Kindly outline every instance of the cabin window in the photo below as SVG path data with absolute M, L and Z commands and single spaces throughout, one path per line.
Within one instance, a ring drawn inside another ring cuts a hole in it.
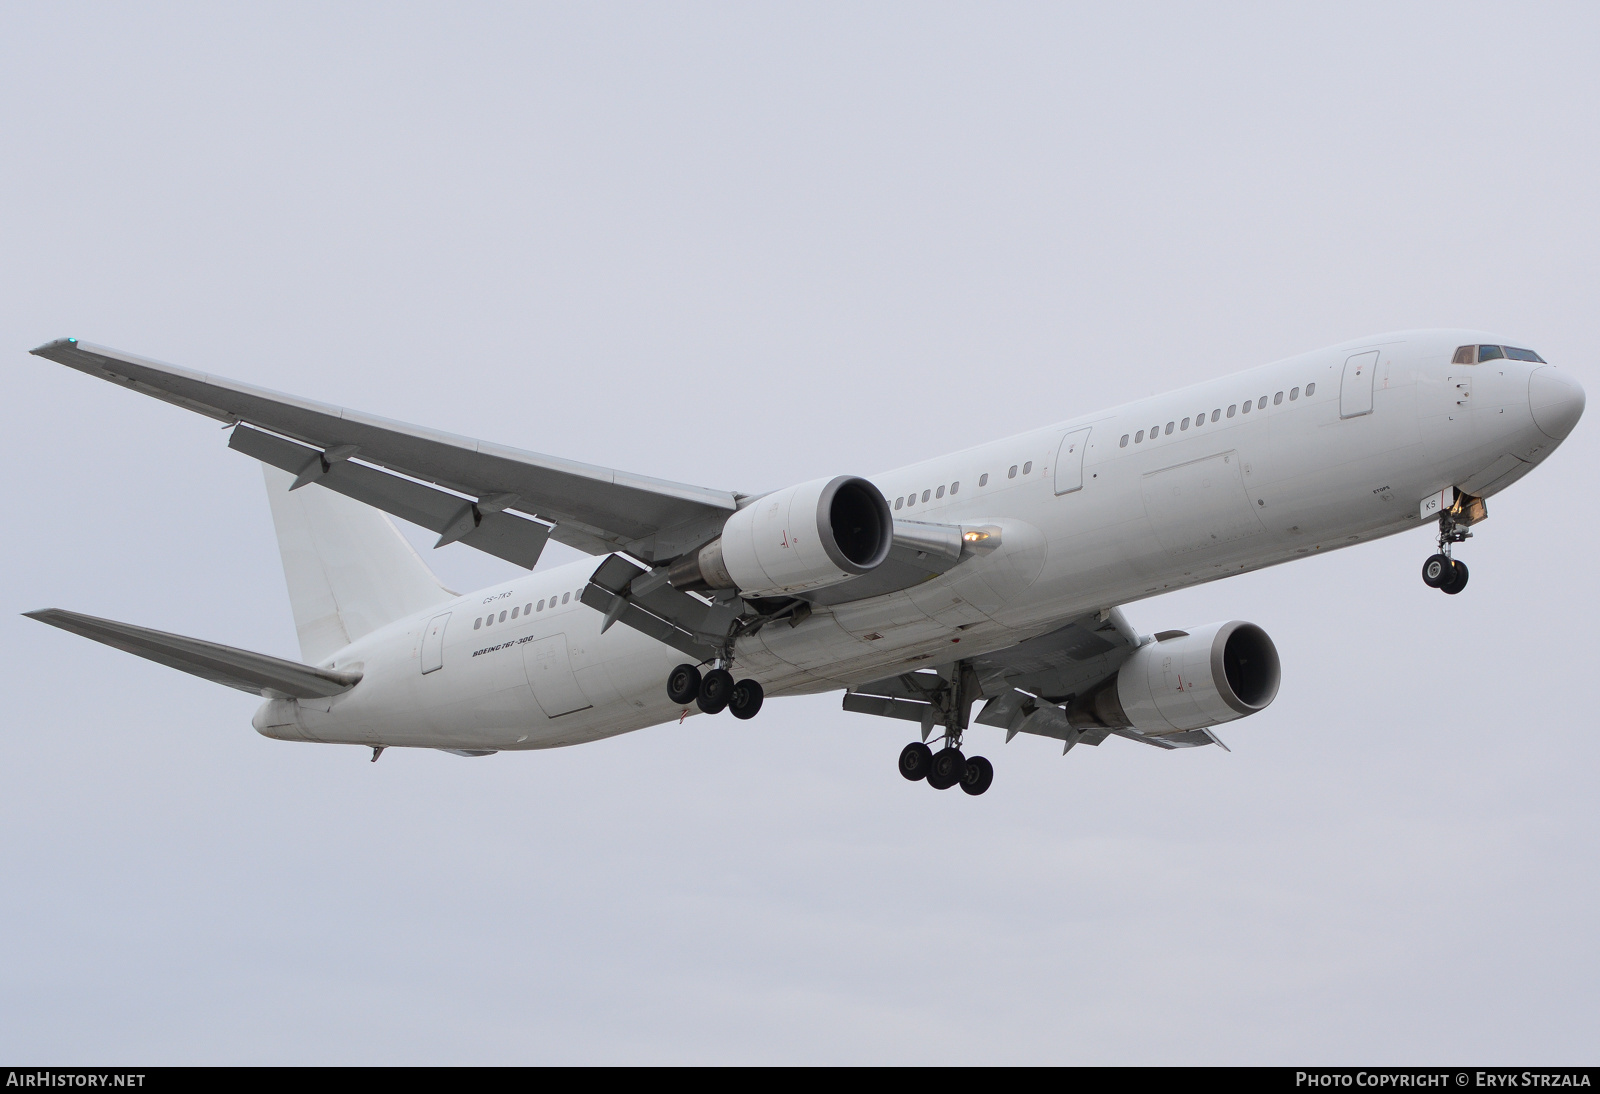
M 1142 443 L 1145 436 L 1145 430 L 1141 429 L 1137 431 L 1134 444 Z
M 1195 417 L 1195 424 L 1197 427 L 1204 424 L 1206 420 L 1206 414 L 1202 412 Z
M 958 492 L 959 488 L 959 481 L 952 483 L 950 490 L 950 494 L 953 496 Z
M 1545 363 L 1543 358 L 1533 351 L 1526 349 L 1515 348 L 1507 346 L 1503 347 L 1506 357 L 1513 360 L 1532 362 Z
M 507 612 L 503 610 L 499 613 L 498 620 L 500 622 L 505 622 L 507 618 Z
M 536 605 L 536 610 L 543 612 L 545 605 L 545 601 L 541 598 Z
M 1169 436 L 1174 430 L 1175 426 L 1174 422 L 1169 421 L 1166 425 L 1165 432 Z
M 1259 398 L 1257 405 L 1257 409 L 1264 409 L 1267 404 L 1267 396 L 1264 395 Z
M 1273 396 L 1273 405 L 1280 405 L 1284 399 L 1284 392 L 1280 391 Z
M 1305 393 L 1307 397 L 1311 397 L 1314 393 L 1317 385 L 1313 382 L 1306 385 Z
M 938 498 L 943 498 L 946 492 L 945 486 L 941 485 L 937 490 L 935 496 Z
M 494 617 L 492 613 L 485 618 L 485 625 L 489 626 L 493 625 L 494 621 Z
M 929 501 L 931 491 L 926 489 L 922 493 L 921 497 L 921 501 L 925 503 Z
M 1122 435 L 1118 446 L 1124 448 L 1129 445 L 1130 435 L 1126 434 Z
M 1023 466 L 1022 474 L 1026 475 L 1031 473 L 1032 466 L 1032 462 L 1028 461 Z
M 989 479 L 988 473 L 983 473 L 980 478 L 980 487 L 986 486 Z
M 1150 428 L 1149 433 L 1150 437 L 1153 441 L 1159 434 L 1160 429 L 1159 425 Z
M 1235 416 L 1237 408 L 1237 404 L 1232 404 L 1227 409 L 1227 417 L 1231 418 Z
M 1475 356 L 1476 346 L 1470 345 L 1458 347 L 1452 360 L 1452 364 L 1471 364 L 1475 363 Z
M 518 618 L 519 613 L 520 609 L 515 606 L 511 611 L 511 618 L 514 619 Z
M 1291 389 L 1289 396 L 1290 401 L 1294 401 L 1298 399 L 1300 394 L 1300 388 L 1297 386 Z
M 1180 430 L 1186 431 L 1190 427 L 1191 421 L 1189 417 L 1185 417 L 1181 422 L 1180 426 Z
M 1008 471 L 1008 478 L 1014 479 L 1017 475 L 1018 469 L 1017 465 L 1012 465 Z
M 1253 401 L 1247 400 L 1241 404 L 1242 413 L 1249 413 L 1253 408 Z
M 1214 409 L 1211 413 L 1211 421 L 1214 422 L 1218 421 L 1221 414 L 1221 409 Z
M 474 628 L 472 629 L 476 630 L 481 629 L 483 621 L 481 617 L 475 619 Z
M 561 604 L 567 604 L 570 599 L 570 593 L 564 593 L 561 600 Z
M 894 508 L 898 511 L 903 508 L 904 502 L 904 497 L 897 497 Z

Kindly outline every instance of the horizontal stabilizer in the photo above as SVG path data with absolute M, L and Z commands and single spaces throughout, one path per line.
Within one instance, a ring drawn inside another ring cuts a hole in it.
M 58 609 L 48 609 L 24 613 L 29 617 L 181 671 L 254 694 L 275 698 L 325 698 L 348 690 L 361 680 L 361 673 L 329 670 L 205 641 Z

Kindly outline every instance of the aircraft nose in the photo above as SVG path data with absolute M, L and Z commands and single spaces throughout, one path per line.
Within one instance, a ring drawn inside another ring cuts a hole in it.
M 1529 402 L 1534 421 L 1540 430 L 1554 440 L 1563 440 L 1574 428 L 1585 407 L 1585 392 L 1581 385 L 1569 374 L 1550 366 L 1537 368 L 1531 375 L 1529 383 Z

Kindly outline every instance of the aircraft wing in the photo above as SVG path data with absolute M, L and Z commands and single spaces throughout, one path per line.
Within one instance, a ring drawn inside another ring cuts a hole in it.
M 254 694 L 272 698 L 327 698 L 351 689 L 363 678 L 361 673 L 318 668 L 216 643 L 58 609 L 48 609 L 24 613 L 29 617 L 192 675 Z
M 200 373 L 68 338 L 35 348 L 33 354 L 224 422 L 258 427 L 236 431 L 230 445 L 300 476 L 441 532 L 441 543 L 458 539 L 531 568 L 547 537 L 595 555 L 622 550 L 651 561 L 673 557 L 712 538 L 737 506 L 740 495 L 617 471 L 416 426 Z M 508 515 L 508 509 L 529 515 L 538 521 Z
M 1073 726 L 1066 713 L 1073 700 L 1087 695 L 1111 677 L 1142 641 L 1118 608 L 1079 617 L 1054 630 L 1004 649 L 969 660 L 985 704 L 972 721 L 1006 729 L 1008 741 L 1019 732 L 1057 738 L 1069 749 L 1078 743 L 1097 745 L 1113 734 L 1167 750 L 1221 742 L 1208 731 L 1150 736 L 1131 729 Z M 843 702 L 846 710 L 918 721 L 931 730 L 936 709 L 954 672 L 947 668 L 908 672 L 850 689 Z

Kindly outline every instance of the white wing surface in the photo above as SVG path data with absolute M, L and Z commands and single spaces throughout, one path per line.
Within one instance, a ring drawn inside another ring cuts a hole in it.
M 1006 729 L 1008 741 L 1020 731 L 1065 741 L 1068 749 L 1079 743 L 1097 745 L 1112 734 L 1166 750 L 1222 743 L 1208 729 L 1184 733 L 1146 734 L 1132 728 L 1109 728 L 1073 722 L 1069 713 L 1108 681 L 1143 641 L 1118 608 L 1077 618 L 1050 632 L 997 651 L 969 659 L 972 678 L 968 695 L 985 703 L 973 722 Z M 952 686 L 958 676 L 955 664 L 907 672 L 852 688 L 844 697 L 844 710 L 919 722 L 927 733 L 954 697 Z
M 622 549 L 648 560 L 671 557 L 710 539 L 737 507 L 738 495 L 589 465 L 408 424 L 235 382 L 68 338 L 39 347 L 33 354 L 222 421 L 257 426 L 257 431 L 236 430 L 233 446 L 296 475 L 301 483 L 314 481 L 442 533 L 442 542 L 459 540 L 531 567 L 547 537 L 596 555 Z M 537 522 L 509 515 L 509 509 L 537 518 Z

